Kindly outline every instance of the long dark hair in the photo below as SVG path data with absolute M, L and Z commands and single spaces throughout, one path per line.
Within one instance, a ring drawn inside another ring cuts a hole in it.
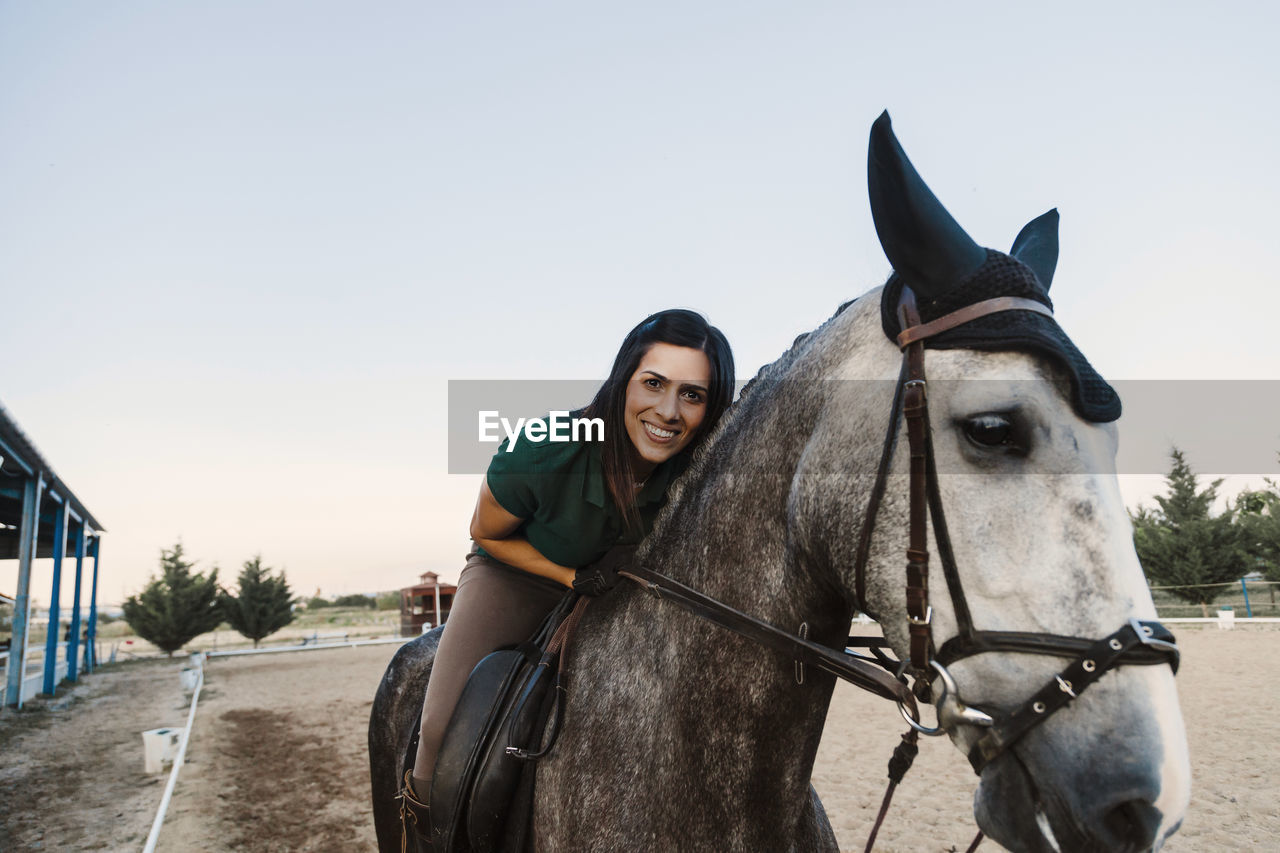
M 628 384 L 644 356 L 655 342 L 702 350 L 712 366 L 704 419 L 691 443 L 680 452 L 688 455 L 708 436 L 732 401 L 735 381 L 734 361 L 727 339 L 699 313 L 684 309 L 670 309 L 650 315 L 627 334 L 616 356 L 608 377 L 585 410 L 585 417 L 600 417 L 605 424 L 602 451 L 603 471 L 608 492 L 629 529 L 638 529 L 640 522 L 635 500 L 635 476 L 631 459 L 631 442 L 625 425 L 625 403 Z

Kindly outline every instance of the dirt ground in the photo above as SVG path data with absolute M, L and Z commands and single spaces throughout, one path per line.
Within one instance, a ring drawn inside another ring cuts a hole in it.
M 28 701 L 22 711 L 6 710 L 0 716 L 0 847 L 5 850 L 141 850 L 164 788 L 164 776 L 144 774 L 141 732 L 147 729 L 185 725 L 186 704 L 178 675 L 180 664 L 175 660 L 104 666 L 72 688 L 62 688 L 57 698 Z
M 367 714 L 379 679 L 396 646 L 388 645 L 211 660 L 189 751 L 159 842 L 160 851 L 263 851 L 373 851 L 365 746 Z M 4 850 L 139 850 L 162 794 L 165 776 L 143 773 L 141 730 L 185 724 L 186 708 L 175 660 L 134 663 L 101 670 L 55 700 L 0 714 L 0 847 Z M 1165 849 L 1172 852 L 1274 849 L 1280 834 L 1280 741 L 1280 631 L 1191 629 L 1179 626 L 1185 661 L 1178 680 L 1192 753 L 1194 797 L 1183 829 Z M 813 778 L 845 850 L 861 849 L 883 791 L 884 764 L 903 726 L 894 712 L 870 696 L 843 685 L 837 688 Z M 976 831 L 970 814 L 974 779 L 962 755 L 946 742 L 928 741 L 899 792 L 876 849 L 888 852 L 964 850 Z M 987 840 L 980 850 L 999 849 Z
M 374 849 L 366 750 L 368 712 L 381 674 L 398 646 L 382 645 L 210 660 L 187 755 L 156 849 L 196 853 L 306 851 L 329 853 Z M 0 778 L 0 850 L 141 850 L 150 829 L 168 776 L 144 773 L 141 731 L 153 728 L 185 725 L 188 706 L 178 678 L 182 663 L 175 661 L 139 661 L 103 669 L 52 702 L 42 700 L 0 717 L 0 748 L 5 756 Z
M 229 851 L 339 853 L 377 848 L 371 816 L 367 748 L 368 715 L 379 680 L 397 645 L 212 659 L 207 677 L 213 695 L 202 697 L 192 750 L 201 761 L 190 775 L 185 767 L 157 849 L 206 853 Z
M 1177 680 L 1192 763 L 1192 801 L 1182 828 L 1163 849 L 1167 853 L 1280 850 L 1280 715 L 1275 710 L 1280 701 L 1280 631 L 1256 627 L 1225 632 L 1209 627 L 1174 625 L 1183 657 Z M 837 686 L 812 779 L 844 850 L 862 850 L 885 790 L 887 760 L 905 727 L 895 712 L 870 695 L 842 683 Z M 875 849 L 887 853 L 964 851 L 978 830 L 972 816 L 972 795 L 977 782 L 964 756 L 944 738 L 924 738 L 915 764 L 898 789 Z M 984 840 L 979 851 L 1003 849 L 990 840 Z

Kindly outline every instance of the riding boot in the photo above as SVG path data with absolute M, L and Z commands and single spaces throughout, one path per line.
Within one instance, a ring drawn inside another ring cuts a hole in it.
M 412 769 L 405 769 L 404 784 L 399 795 L 402 830 L 401 853 L 432 853 L 430 813 L 428 803 L 414 791 L 413 784 Z

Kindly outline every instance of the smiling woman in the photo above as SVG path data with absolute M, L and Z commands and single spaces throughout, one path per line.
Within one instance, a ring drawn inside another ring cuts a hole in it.
M 471 671 L 490 652 L 528 640 L 569 588 L 586 595 L 598 595 L 611 587 L 634 547 L 649 530 L 666 500 L 667 487 L 684 471 L 694 450 L 711 432 L 732 399 L 735 378 L 732 353 L 723 334 L 695 312 L 675 308 L 649 316 L 625 337 L 608 377 L 585 410 L 569 414 L 603 424 L 603 441 L 575 435 L 560 441 L 518 441 L 519 426 L 495 452 L 480 492 L 469 530 L 475 545 L 463 570 L 427 686 L 414 760 L 403 778 L 403 846 L 420 851 L 431 849 L 430 815 L 426 805 L 438 753 L 450 719 Z
M 637 473 L 647 478 L 655 466 L 669 459 L 685 447 L 704 419 L 708 384 L 711 376 L 710 360 L 702 350 L 656 342 L 647 352 L 628 386 L 624 409 L 625 427 L 635 449 Z M 688 377 L 679 380 L 667 377 Z

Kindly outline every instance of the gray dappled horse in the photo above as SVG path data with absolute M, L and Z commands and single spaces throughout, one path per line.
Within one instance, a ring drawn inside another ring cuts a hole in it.
M 881 300 L 904 277 L 922 301 L 951 302 L 991 297 L 982 272 L 989 256 L 1008 266 L 1008 257 L 976 247 L 926 188 L 893 138 L 886 114 L 873 127 L 869 173 L 877 231 L 896 272 L 889 284 L 848 304 L 755 377 L 678 483 L 639 555 L 643 564 L 790 632 L 807 622 L 810 639 L 841 649 L 857 597 L 853 566 L 901 362 Z M 836 839 L 809 781 L 835 679 L 813 671 L 798 685 L 793 662 L 625 584 L 589 606 L 569 654 L 570 695 L 560 740 L 538 771 L 534 834 L 540 850 L 837 850 Z M 1132 618 L 1154 620 L 1154 608 L 1136 557 L 1114 469 L 1118 401 L 1048 319 L 1049 344 L 1017 323 L 991 324 L 928 349 L 929 405 L 941 498 L 969 617 L 982 630 L 1050 633 L 1097 640 Z M 1185 734 L 1169 665 L 1118 667 L 981 768 L 974 815 L 986 834 L 1015 851 L 1157 849 L 1183 820 L 1191 781 Z M 388 667 L 372 711 L 370 741 L 375 818 L 382 850 L 399 850 L 395 788 L 438 638 L 434 632 L 405 645 Z M 898 658 L 909 655 L 903 567 L 907 536 L 906 440 L 898 442 L 867 554 L 864 609 L 877 615 Z M 1067 663 L 1052 656 L 988 651 L 954 660 L 947 667 L 966 703 L 998 716 L 1022 706 Z M 1057 213 L 1037 218 L 1019 237 L 1013 253 L 1046 292 L 1057 257 Z M 961 630 L 945 579 L 934 573 L 932 631 L 937 647 Z M 953 720 L 946 734 L 967 754 L 985 731 L 981 726 Z M 867 772 L 881 775 L 885 755 L 868 755 Z

